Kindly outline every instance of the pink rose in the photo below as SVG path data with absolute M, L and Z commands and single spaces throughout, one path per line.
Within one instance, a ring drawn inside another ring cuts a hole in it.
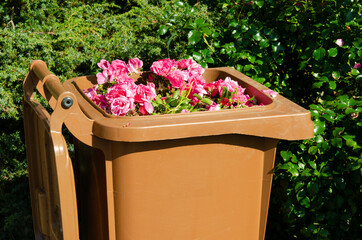
M 110 105 L 111 111 L 114 115 L 121 116 L 125 116 L 129 111 L 134 110 L 135 106 L 132 98 L 128 98 L 125 96 L 120 96 L 114 99 L 113 100 Z
M 217 82 L 212 82 L 205 84 L 204 87 L 206 91 L 208 91 L 209 94 L 213 97 L 215 97 L 217 95 L 218 91 L 217 86 Z
M 107 89 L 106 97 L 108 101 L 110 103 L 114 101 L 114 99 L 118 98 L 121 96 L 123 96 L 129 98 L 134 98 L 134 97 L 136 93 L 136 84 L 135 84 L 131 82 L 127 82 L 129 83 L 124 83 L 115 85 Z
M 221 79 L 217 81 L 218 86 L 218 90 L 221 97 L 223 91 L 223 87 L 226 87 L 227 91 L 232 92 L 234 92 L 237 87 L 239 86 L 237 82 L 233 80 L 232 81 L 230 77 L 226 77 L 225 80 L 221 80 Z
M 355 63 L 354 67 L 352 68 L 355 69 L 361 68 L 361 64 L 359 63 Z
M 178 88 L 182 87 L 187 77 L 183 71 L 177 69 L 172 71 L 167 75 L 166 80 L 167 78 L 170 82 L 173 88 Z
M 140 106 L 139 110 L 142 115 L 147 115 L 153 113 L 154 108 L 153 107 L 152 103 L 147 101 L 146 102 L 140 103 L 139 106 Z
M 108 69 L 110 66 L 110 64 L 107 60 L 103 59 L 98 63 L 97 64 L 98 66 L 104 70 Z
M 163 60 L 159 60 L 155 62 L 154 62 L 150 68 L 152 72 L 160 76 L 164 76 L 164 77 L 168 75 L 174 66 L 175 61 L 174 60 L 166 59 L 161 59 Z
M 262 92 L 272 97 L 273 98 L 274 98 L 279 94 L 277 92 L 273 92 L 275 91 L 268 89 L 270 90 L 262 90 Z
M 182 70 L 184 69 L 188 69 L 188 67 L 192 65 L 193 61 L 192 59 L 182 59 L 176 62 L 177 68 Z
M 209 105 L 208 110 L 211 111 L 216 111 L 220 110 L 220 105 L 215 103 L 216 102 L 212 102 L 212 103 L 213 104 Z
M 89 97 L 96 105 L 100 106 L 100 108 L 106 111 L 108 111 L 108 103 L 106 97 L 101 94 L 97 94 L 97 92 L 95 88 L 89 88 L 86 92 L 84 89 L 84 92 L 88 98 Z
M 135 102 L 140 103 L 146 102 L 151 100 L 155 100 L 156 98 L 156 92 L 155 87 L 153 83 L 149 83 L 147 86 L 142 84 L 136 86 Z
M 187 85 L 188 90 L 190 86 L 192 86 L 192 88 L 190 92 L 189 97 L 194 103 L 199 102 L 199 99 L 193 95 L 195 94 L 199 95 L 202 99 L 203 96 L 208 94 L 208 93 L 205 89 L 204 84 L 198 84 L 195 82 L 191 85 L 191 84 L 187 84 Z
M 110 67 L 110 71 L 112 71 L 112 76 L 113 74 L 117 81 L 117 82 L 120 81 L 119 79 L 123 78 L 127 76 L 128 76 L 128 71 L 127 64 L 123 61 L 117 59 L 113 61 L 112 62 Z
M 142 68 L 143 64 L 143 63 L 140 59 L 136 58 L 134 58 L 129 60 L 127 66 L 129 73 L 138 73 L 142 72 L 139 70 Z
M 100 73 L 100 72 L 96 74 L 97 79 L 97 83 L 101 85 L 107 82 L 108 82 L 108 75 L 107 77 L 104 73 Z
M 196 75 L 189 72 L 188 74 L 187 81 L 190 83 L 194 82 L 198 84 L 205 84 L 205 79 L 201 76 L 203 75 Z
M 337 45 L 341 47 L 344 45 L 344 41 L 341 39 L 337 39 L 336 42 Z
M 205 71 L 204 67 L 203 69 L 201 65 L 194 61 L 192 61 L 191 65 L 188 66 L 188 68 L 189 72 L 195 75 L 202 75 Z
M 249 96 L 244 94 L 245 90 L 245 88 L 243 88 L 240 86 L 238 86 L 236 90 L 237 91 L 237 95 L 236 92 L 232 97 L 233 102 L 237 103 L 239 99 L 239 103 L 244 103 L 248 101 L 250 97 Z

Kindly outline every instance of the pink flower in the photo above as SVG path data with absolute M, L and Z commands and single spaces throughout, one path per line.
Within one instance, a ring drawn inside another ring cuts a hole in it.
M 277 92 L 273 92 L 275 91 L 268 89 L 270 90 L 262 90 L 262 92 L 267 94 L 273 98 L 274 98 L 279 94 Z
M 142 84 L 138 85 L 137 85 L 135 98 L 135 102 L 140 103 L 148 102 L 151 100 L 155 100 L 156 98 L 156 93 L 155 86 L 153 83 L 149 83 L 147 86 Z
M 190 83 L 194 82 L 198 84 L 205 84 L 205 80 L 202 75 L 197 75 L 190 73 L 188 73 L 187 81 Z
M 182 59 L 176 62 L 177 68 L 182 70 L 184 69 L 188 69 L 188 67 L 192 65 L 193 61 L 192 59 Z
M 141 103 L 138 105 L 140 106 L 139 110 L 142 116 L 143 115 L 147 115 L 153 113 L 154 108 L 153 107 L 152 103 L 150 102 L 146 102 L 148 101 Z
M 217 81 L 218 86 L 218 90 L 221 97 L 223 91 L 223 87 L 226 87 L 227 91 L 232 92 L 234 92 L 237 87 L 239 86 L 237 82 L 233 80 L 232 81 L 230 77 L 226 77 L 225 80 L 221 80 L 221 79 Z
M 193 95 L 195 94 L 199 95 L 201 98 L 208 93 L 205 89 L 204 84 L 198 84 L 195 82 L 191 85 L 192 84 L 187 84 L 186 88 L 181 90 L 189 90 L 190 86 L 192 87 L 191 92 L 190 90 L 189 98 L 195 103 L 199 102 L 199 99 Z
M 337 39 L 336 42 L 337 45 L 341 47 L 344 45 L 344 41 L 341 39 Z
M 248 101 L 250 97 L 249 96 L 244 94 L 245 90 L 245 88 L 243 88 L 240 86 L 238 86 L 235 93 L 232 97 L 232 99 L 235 103 L 240 102 L 238 103 L 242 104 Z
M 121 116 L 125 116 L 129 111 L 134 110 L 135 106 L 132 98 L 129 98 L 125 96 L 120 96 L 114 99 L 113 100 L 110 105 L 111 111 L 114 115 Z
M 354 67 L 352 68 L 355 69 L 361 68 L 361 64 L 359 63 L 355 63 Z
M 189 113 L 189 110 L 185 109 L 184 109 L 180 112 L 183 113 Z
M 182 87 L 187 77 L 183 71 L 177 69 L 170 72 L 169 73 L 166 77 L 170 82 L 173 88 L 178 88 Z
M 163 60 L 159 60 L 153 63 L 150 69 L 151 69 L 152 72 L 160 76 L 164 76 L 164 77 L 168 75 L 174 66 L 175 61 L 174 60 L 166 59 L 161 59 Z
M 98 63 L 97 64 L 98 66 L 104 70 L 108 69 L 110 66 L 110 64 L 107 60 L 103 59 Z
M 214 97 L 217 95 L 218 91 L 217 86 L 217 82 L 211 82 L 206 84 L 205 83 L 204 87 L 206 91 L 208 91 L 211 96 Z
M 84 89 L 84 93 L 97 105 L 102 109 L 106 111 L 108 111 L 108 104 L 107 100 L 104 95 L 100 94 L 97 94 L 97 92 L 95 88 L 89 88 L 86 92 Z
M 191 65 L 188 66 L 188 69 L 190 73 L 197 75 L 202 75 L 205 71 L 205 69 L 200 65 L 196 62 L 194 61 L 192 61 Z
M 129 73 L 140 73 L 140 69 L 142 68 L 143 64 L 143 63 L 140 59 L 136 58 L 134 58 L 129 60 L 127 66 Z
M 127 75 L 123 74 L 119 75 L 118 75 L 116 79 L 117 84 L 121 84 L 123 83 L 130 84 L 134 84 L 135 82 L 135 80 L 131 78 Z
M 100 72 L 96 74 L 97 79 L 97 83 L 101 85 L 107 82 L 108 82 L 108 76 L 103 73 Z
M 208 110 L 211 111 L 215 111 L 220 110 L 220 105 L 215 103 L 216 102 L 212 102 L 212 103 L 213 104 L 209 105 Z
M 124 83 L 115 85 L 107 89 L 106 98 L 108 101 L 108 102 L 112 103 L 115 99 L 120 97 L 122 96 L 133 99 L 136 93 L 136 88 L 137 88 L 136 84 L 135 84 L 131 82 L 127 83 Z
M 120 79 L 127 77 L 128 77 L 128 71 L 127 64 L 123 61 L 117 59 L 113 61 L 112 62 L 110 67 L 110 71 L 112 71 L 112 75 L 115 77 L 117 82 L 121 81 Z

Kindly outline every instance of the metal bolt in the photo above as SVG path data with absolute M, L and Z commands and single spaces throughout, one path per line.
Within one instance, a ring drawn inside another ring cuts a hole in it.
M 70 97 L 65 97 L 62 101 L 62 102 L 61 104 L 64 109 L 68 109 L 69 108 L 73 105 L 73 99 Z

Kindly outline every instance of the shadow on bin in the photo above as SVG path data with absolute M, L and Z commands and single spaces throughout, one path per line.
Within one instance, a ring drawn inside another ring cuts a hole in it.
M 44 62 L 37 60 L 31 63 L 29 72 L 24 82 L 24 116 L 30 185 L 35 234 L 37 239 L 55 239 L 170 240 L 264 239 L 276 146 L 280 139 L 295 140 L 313 137 L 313 124 L 308 111 L 279 95 L 274 100 L 260 91 L 268 89 L 232 68 L 212 68 L 205 71 L 204 77 L 207 83 L 228 76 L 235 80 L 265 106 L 241 109 L 149 116 L 118 117 L 107 114 L 87 98 L 82 90 L 93 86 L 96 82 L 95 75 L 69 79 L 62 86 L 58 78 L 49 72 Z M 75 138 L 75 171 L 69 157 L 67 147 L 61 130 L 63 122 Z M 33 98 L 34 87 L 47 100 L 54 111 L 51 115 Z

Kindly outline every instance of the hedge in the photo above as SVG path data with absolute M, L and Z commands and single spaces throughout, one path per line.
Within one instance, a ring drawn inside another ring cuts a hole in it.
M 142 57 L 147 69 L 153 60 L 168 57 L 176 59 L 190 57 L 207 67 L 232 66 L 304 107 L 310 109 L 315 126 L 315 137 L 308 140 L 291 142 L 283 141 L 279 143 L 275 168 L 266 239 L 360 239 L 362 190 L 361 185 L 362 168 L 361 143 L 361 117 L 362 103 L 360 94 L 362 74 L 361 2 L 355 1 L 330 0 L 316 1 L 290 0 L 255 0 L 251 1 L 237 0 L 172 1 L 160 0 L 149 1 L 145 0 L 111 1 L 5 0 L 0 3 L 0 121 L 1 125 L 0 136 L 0 239 L 34 239 L 29 197 L 22 117 L 22 82 L 33 59 L 43 59 L 51 70 L 63 80 L 76 76 L 95 74 L 100 59 L 127 59 L 133 57 Z

